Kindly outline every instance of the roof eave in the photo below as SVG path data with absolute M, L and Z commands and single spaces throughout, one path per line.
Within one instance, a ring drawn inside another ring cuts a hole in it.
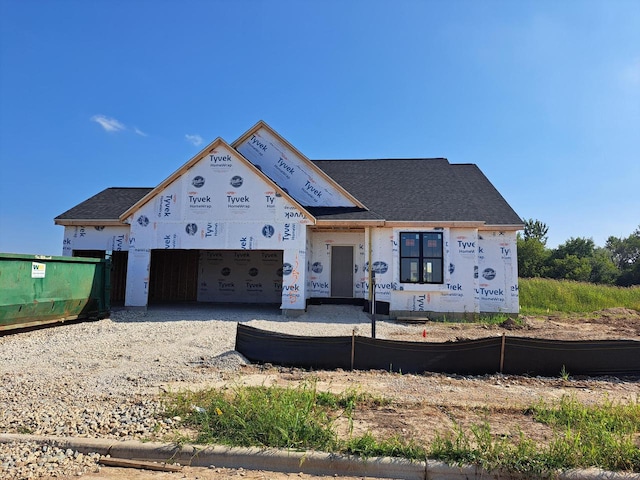
M 316 226 L 321 227 L 328 227 L 337 226 L 342 228 L 349 224 L 355 227 L 388 227 L 407 228 L 411 227 L 420 228 L 474 228 L 485 231 L 515 231 L 523 229 L 523 225 L 511 224 L 487 224 L 482 221 L 393 221 L 378 219 L 364 219 L 360 220 L 348 219 L 317 219 Z
M 481 228 L 478 229 L 484 231 L 489 230 L 496 231 L 494 230 L 507 231 L 517 231 L 525 229 L 523 224 L 486 224 Z
M 399 227 L 404 228 L 408 227 L 429 228 L 436 228 L 440 227 L 445 228 L 480 228 L 485 226 L 485 222 L 479 221 L 385 221 L 385 227 Z
M 54 225 L 71 226 L 126 226 L 127 224 L 123 222 L 118 219 L 57 219 L 58 218 L 54 219 Z
M 385 227 L 385 221 L 380 219 L 368 220 L 360 220 L 346 219 L 338 220 L 334 219 L 330 220 L 317 219 L 315 225 L 318 227 L 331 227 L 335 226 L 338 227 L 343 228 L 347 226 L 362 227 Z

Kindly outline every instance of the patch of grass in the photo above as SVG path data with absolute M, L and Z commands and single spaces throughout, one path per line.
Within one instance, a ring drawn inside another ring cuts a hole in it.
M 640 311 L 640 287 L 619 287 L 572 281 L 537 278 L 526 279 L 519 278 L 519 299 L 522 313 L 532 315 L 554 313 L 588 313 L 608 308 L 623 307 Z
M 640 471 L 640 447 L 637 438 L 640 433 L 640 403 L 617 404 L 607 401 L 600 405 L 590 406 L 583 405 L 574 398 L 565 397 L 556 405 L 551 405 L 541 402 L 531 408 L 531 412 L 535 420 L 548 425 L 554 429 L 556 435 L 547 452 L 550 465 L 560 465 L 564 468 L 594 466 L 610 470 L 631 470 Z
M 333 450 L 338 442 L 333 427 L 334 416 L 329 416 L 330 408 L 322 408 L 321 403 L 328 403 L 325 394 L 318 400 L 318 393 L 314 385 L 304 384 L 295 389 L 274 387 L 238 387 L 227 391 L 214 389 L 195 392 L 182 392 L 165 397 L 166 413 L 169 417 L 180 416 L 185 425 L 195 428 L 198 433 L 194 440 L 199 443 L 214 443 L 237 446 L 256 446 L 281 448 Z
M 587 406 L 570 397 L 549 405 L 541 401 L 522 412 L 554 429 L 553 439 L 546 445 L 539 445 L 520 432 L 513 436 L 499 436 L 492 433 L 490 423 L 484 422 L 465 430 L 458 426 L 451 433 L 437 435 L 430 447 L 396 437 L 378 439 L 371 432 L 341 440 L 336 433 L 335 421 L 342 416 L 352 425 L 354 412 L 363 405 L 376 406 L 389 402 L 352 390 L 339 394 L 318 391 L 315 382 L 306 382 L 294 388 L 241 386 L 225 390 L 214 389 L 195 392 L 168 393 L 164 396 L 165 414 L 169 418 L 180 416 L 183 424 L 196 430 L 195 443 L 316 450 L 356 455 L 364 457 L 379 456 L 401 457 L 413 460 L 438 459 L 451 464 L 476 464 L 490 471 L 503 470 L 542 477 L 551 476 L 558 470 L 588 467 L 598 467 L 606 470 L 640 471 L 640 403 L 616 404 L 610 402 Z
M 503 470 L 534 475 L 539 478 L 550 473 L 544 457 L 535 443 L 519 432 L 516 442 L 507 437 L 495 436 L 491 431 L 489 423 L 485 422 L 471 426 L 468 432 L 463 429 L 458 425 L 453 432 L 444 435 L 438 434 L 430 447 L 428 454 L 430 458 L 438 459 L 450 464 L 459 465 L 469 464 L 480 466 L 489 471 Z
M 422 461 L 426 461 L 426 450 L 423 446 L 413 441 L 406 441 L 397 436 L 382 440 L 376 439 L 369 431 L 361 436 L 351 438 L 341 443 L 341 449 L 342 453 L 346 453 L 366 458 L 377 456 L 396 457 L 405 458 L 411 460 Z
M 600 405 L 585 406 L 573 398 L 564 397 L 558 404 L 548 404 L 542 401 L 528 409 L 525 413 L 531 414 L 535 420 L 550 426 L 555 434 L 548 446 L 539 446 L 521 434 L 514 440 L 492 435 L 489 423 L 472 426 L 468 432 L 458 426 L 453 433 L 437 436 L 429 451 L 430 457 L 454 464 L 472 464 L 479 465 L 488 470 L 507 470 L 539 476 L 553 476 L 554 471 L 578 468 L 598 467 L 605 470 L 618 471 L 640 471 L 640 448 L 637 438 L 640 433 L 640 403 L 617 404 L 606 402 Z
M 422 446 L 396 438 L 378 440 L 369 433 L 344 440 L 339 440 L 334 425 L 337 418 L 344 417 L 352 427 L 354 412 L 358 406 L 379 406 L 390 404 L 390 400 L 351 390 L 338 394 L 317 390 L 315 382 L 307 382 L 295 388 L 265 387 L 250 387 L 242 386 L 226 390 L 213 389 L 196 392 L 185 391 L 166 393 L 163 398 L 165 417 L 182 417 L 182 425 L 193 428 L 197 432 L 193 442 L 207 444 L 214 443 L 235 446 L 252 446 L 318 450 L 358 455 L 363 457 L 378 456 L 389 456 L 425 460 L 425 450 Z

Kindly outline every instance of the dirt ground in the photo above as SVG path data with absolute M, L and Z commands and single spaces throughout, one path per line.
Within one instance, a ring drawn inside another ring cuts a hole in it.
M 352 434 L 357 435 L 370 431 L 377 436 L 396 436 L 428 444 L 438 435 L 485 422 L 490 423 L 492 433 L 497 436 L 517 436 L 520 432 L 542 444 L 550 440 L 552 432 L 525 413 L 526 408 L 540 401 L 551 402 L 569 396 L 587 404 L 605 401 L 620 402 L 640 402 L 640 378 L 586 377 L 553 378 L 493 375 L 471 377 L 439 374 L 403 375 L 380 371 L 355 372 L 345 371 L 309 371 L 271 366 L 246 365 L 240 372 L 228 374 L 222 381 L 207 385 L 172 384 L 171 388 L 197 388 L 206 386 L 259 385 L 295 386 L 304 381 L 315 381 L 318 389 L 339 392 L 352 389 L 391 401 L 387 405 L 362 407 L 356 410 Z M 413 338 L 401 337 L 396 340 L 427 341 L 448 341 L 458 339 L 471 339 L 504 334 L 509 335 L 570 340 L 587 339 L 625 339 L 640 340 L 640 312 L 626 309 L 609 309 L 583 317 L 522 317 L 519 321 L 496 325 L 424 323 L 412 330 Z M 163 479 L 216 480 L 244 478 L 249 479 L 329 479 L 335 476 L 317 477 L 310 475 L 234 469 L 185 467 L 182 472 L 173 473 L 103 467 L 100 472 L 82 475 L 85 480 L 124 479 L 140 480 Z M 340 435 L 349 435 L 348 425 L 338 423 Z M 356 480 L 351 477 L 339 477 L 345 480 Z

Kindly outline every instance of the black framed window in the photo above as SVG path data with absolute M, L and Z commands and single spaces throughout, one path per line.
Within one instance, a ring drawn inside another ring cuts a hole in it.
M 442 232 L 400 232 L 400 283 L 407 283 L 432 284 L 442 284 L 444 281 L 443 270 L 443 236 Z

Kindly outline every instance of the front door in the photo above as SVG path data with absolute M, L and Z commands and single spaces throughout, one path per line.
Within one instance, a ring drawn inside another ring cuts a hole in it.
M 331 257 L 331 297 L 342 297 L 353 298 L 353 246 L 332 246 Z

